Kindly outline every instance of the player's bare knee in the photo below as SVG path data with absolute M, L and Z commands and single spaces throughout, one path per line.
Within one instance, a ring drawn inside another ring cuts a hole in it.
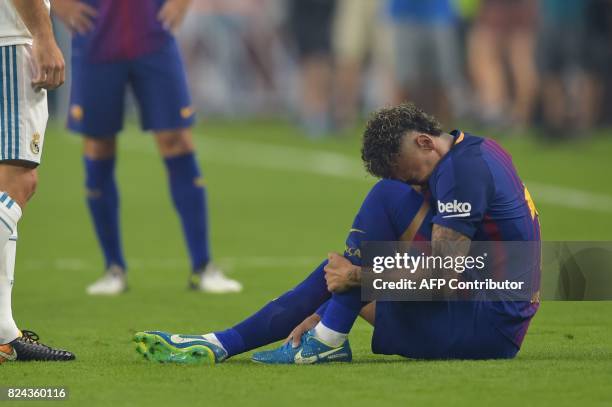
M 161 155 L 165 157 L 174 157 L 190 153 L 195 150 L 190 130 L 182 129 L 184 130 L 168 131 L 160 132 L 156 133 L 156 138 Z
M 38 174 L 36 169 L 32 169 L 23 174 L 24 196 L 28 202 L 32 197 L 36 191 L 38 183 Z
M 23 208 L 26 204 L 32 197 L 36 190 L 38 182 L 38 177 L 36 169 L 28 169 L 18 174 L 14 185 L 12 195 L 10 191 L 9 193 L 13 199 Z
M 7 192 L 18 205 L 23 208 L 34 194 L 37 186 L 38 178 L 36 169 L 10 165 L 0 167 L 3 171 L 0 174 L 0 190 Z

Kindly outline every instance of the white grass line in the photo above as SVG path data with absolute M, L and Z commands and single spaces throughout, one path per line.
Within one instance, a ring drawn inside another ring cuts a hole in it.
M 319 265 L 324 258 L 324 254 L 320 257 L 310 256 L 297 256 L 293 257 L 285 256 L 222 257 L 214 260 L 223 270 L 230 271 L 237 268 L 245 269 L 254 268 L 258 269 L 299 268 L 304 268 L 308 271 Z M 65 258 L 28 259 L 24 261 L 23 268 L 29 270 L 51 269 L 61 271 L 72 271 L 76 272 L 96 270 L 101 272 L 103 264 L 88 258 L 71 257 Z M 128 258 L 127 263 L 130 271 L 151 270 L 189 270 L 190 266 L 187 258 Z
M 366 174 L 359 160 L 342 154 L 326 151 L 298 147 L 282 146 L 269 143 L 248 141 L 225 138 L 207 137 L 206 139 L 196 138 L 196 143 L 205 161 L 241 167 L 254 168 L 262 168 L 287 172 L 295 172 L 307 174 L 312 174 L 373 183 L 374 179 Z M 558 186 L 534 181 L 525 181 L 536 204 L 541 203 L 559 207 L 602 212 L 612 212 L 612 195 L 594 193 L 575 188 Z M 122 143 L 121 147 L 134 152 L 157 154 L 153 142 L 144 144 L 138 140 L 127 138 Z M 71 135 L 70 140 L 78 140 Z
M 360 162 L 345 155 L 326 151 L 280 145 L 268 143 L 239 140 L 224 138 L 207 137 L 206 139 L 196 138 L 195 142 L 199 153 L 202 157 L 204 162 L 210 162 L 229 165 L 237 167 L 258 168 L 303 173 L 374 182 L 374 179 L 365 172 Z M 158 154 L 153 142 L 148 142 L 132 138 L 127 138 L 121 142 L 120 148 L 129 151 L 154 155 Z M 80 141 L 76 137 L 70 136 L 69 140 L 73 143 Z
M 594 193 L 572 188 L 556 186 L 532 181 L 525 182 L 535 200 L 536 206 L 539 201 L 547 204 L 575 209 L 580 209 L 604 212 L 612 212 L 612 196 Z
M 212 138 L 197 142 L 201 151 L 228 151 L 232 154 L 204 154 L 207 160 L 236 165 L 261 167 L 286 171 L 292 171 L 374 182 L 372 178 L 366 175 L 360 161 L 338 153 L 250 142 Z M 612 196 L 608 195 L 593 193 L 578 189 L 558 186 L 532 181 L 525 181 L 536 203 L 540 202 L 546 204 L 567 208 L 606 212 L 612 212 Z
M 342 154 L 326 151 L 259 143 L 212 138 L 197 142 L 199 149 L 204 152 L 204 159 L 236 165 L 249 166 L 327 176 L 373 182 L 373 178 L 366 174 L 361 162 Z M 228 152 L 225 154 L 212 154 L 216 151 Z

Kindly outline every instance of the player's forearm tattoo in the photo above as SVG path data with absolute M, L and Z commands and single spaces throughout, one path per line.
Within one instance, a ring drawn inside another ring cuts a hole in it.
M 351 286 L 356 287 L 361 286 L 361 267 L 357 266 L 353 266 L 349 271 L 348 276 Z
M 464 235 L 449 228 L 434 224 L 432 230 L 432 254 L 435 256 L 439 256 L 444 257 L 449 256 L 454 258 L 468 255 L 471 243 L 471 239 Z M 446 286 L 439 290 L 436 294 L 441 300 L 447 300 L 456 295 L 456 291 L 451 290 Z M 441 273 L 452 270 L 443 269 L 429 270 L 430 273 Z
M 438 225 L 434 225 L 432 231 L 432 254 L 435 256 L 440 256 L 444 257 L 449 256 L 453 257 L 466 256 L 469 252 L 471 239 L 460 233 L 449 228 Z

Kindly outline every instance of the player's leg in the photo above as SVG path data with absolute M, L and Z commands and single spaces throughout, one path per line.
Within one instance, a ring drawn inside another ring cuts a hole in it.
M 334 78 L 337 89 L 335 97 L 334 114 L 336 121 L 336 125 L 342 128 L 353 125 L 358 116 L 358 105 L 361 87 L 363 63 L 371 43 L 371 38 L 377 23 L 376 19 L 378 2 L 369 0 L 358 2 L 350 0 L 342 0 L 337 3 L 337 9 L 333 25 L 333 41 L 336 64 Z
M 377 302 L 376 321 L 372 343 L 372 350 L 375 354 L 398 355 L 414 359 L 498 359 L 513 358 L 520 348 L 509 339 L 494 325 L 499 319 L 499 314 L 489 308 L 490 303 L 461 301 L 447 302 Z
M 468 64 L 471 77 L 474 83 L 480 111 L 480 119 L 486 124 L 505 124 L 504 112 L 508 99 L 507 91 L 505 86 L 503 56 L 504 51 L 501 35 L 495 28 L 486 23 L 476 23 L 468 38 Z
M 307 317 L 313 314 L 330 296 L 326 286 L 323 268 L 327 262 L 323 262 L 302 282 L 279 297 L 271 301 L 258 311 L 243 321 L 228 329 L 204 335 L 172 335 L 158 331 L 138 333 L 135 337 L 138 351 L 150 360 L 184 363 L 210 363 L 221 362 L 229 357 L 266 345 L 287 337 L 291 331 Z
M 129 72 L 125 63 L 95 63 L 87 60 L 79 54 L 73 55 L 72 62 L 72 83 L 68 124 L 70 130 L 83 136 L 83 162 L 86 182 L 87 204 L 97 238 L 105 260 L 105 275 L 87 288 L 87 293 L 94 295 L 108 295 L 122 293 L 127 288 L 125 276 L 126 266 L 121 244 L 119 218 L 119 195 L 115 178 L 116 148 L 116 136 L 122 129 L 124 97 Z
M 179 362 L 220 362 L 230 356 L 256 348 L 286 337 L 295 327 L 316 310 L 322 314 L 327 312 L 327 307 L 320 307 L 330 296 L 326 286 L 323 268 L 327 262 L 323 262 L 307 279 L 295 288 L 267 305 L 255 314 L 230 329 L 201 336 L 170 335 L 162 332 L 139 333 L 135 338 L 140 352 L 155 360 Z M 356 218 L 347 240 L 347 250 L 345 254 L 352 262 L 359 263 L 360 259 L 359 249 L 361 241 L 374 240 L 399 240 L 406 230 L 410 230 L 414 219 L 418 219 L 423 200 L 422 196 L 417 193 L 409 186 L 397 181 L 383 180 L 377 184 L 367 196 Z M 256 360 L 267 363 L 293 363 L 295 354 L 302 348 L 294 348 L 290 345 L 279 348 L 273 355 L 267 354 Z M 372 312 L 365 312 L 372 321 Z M 156 348 L 160 348 L 160 352 L 156 353 Z M 407 239 L 411 239 L 415 236 L 411 235 Z M 355 319 L 351 314 L 348 318 Z
M 347 339 L 350 331 L 361 310 L 367 303 L 361 300 L 361 291 L 358 287 L 343 293 L 333 294 L 319 324 L 315 328 L 315 336 L 330 346 L 334 348 L 341 346 Z
M 367 305 L 363 307 L 359 315 L 359 316 L 371 325 L 373 326 L 375 325 L 376 305 L 376 301 L 374 301 L 367 304 Z
M 1 161 L 0 166 L 0 344 L 6 344 L 19 337 L 19 331 L 12 317 L 11 296 L 14 277 L 14 266 L 17 238 L 17 225 L 22 215 L 22 210 L 33 193 L 36 185 L 36 169 L 19 166 Z M 2 132 L 2 141 L 6 141 L 4 126 Z
M 424 202 L 424 198 L 409 186 L 396 181 L 383 180 L 374 187 L 364 202 L 355 220 L 347 241 L 347 246 L 359 249 L 363 241 L 391 241 L 400 240 L 405 231 L 415 222 L 421 223 L 423 219 L 417 215 Z M 341 346 L 346 340 L 350 330 L 361 310 L 367 304 L 361 301 L 361 289 L 352 289 L 343 293 L 333 294 L 319 324 L 315 328 L 315 335 L 329 345 L 333 347 Z M 361 258 L 346 252 L 345 256 L 355 264 L 360 264 Z M 404 236 L 405 239 L 412 240 L 414 236 Z M 418 227 L 410 228 L 416 231 Z
M 31 56 L 31 47 L 24 45 L 0 47 L 0 363 L 9 360 L 69 360 L 75 357 L 71 353 L 50 348 L 38 343 L 36 336 L 27 331 L 21 332 L 16 325 L 12 315 L 12 294 L 17 240 L 18 236 L 17 228 L 23 209 L 34 193 L 37 182 L 37 167 L 40 162 L 44 136 L 48 116 L 46 90 L 35 91 L 32 87 Z
M 176 43 L 172 39 L 159 51 L 136 60 L 131 64 L 130 74 L 134 92 L 140 106 L 141 121 L 144 129 L 152 131 L 155 135 L 158 146 L 167 168 L 172 200 L 180 218 L 185 239 L 191 259 L 192 273 L 189 284 L 192 288 L 210 292 L 236 292 L 241 290 L 241 284 L 224 276 L 210 261 L 206 191 L 197 158 L 190 128 L 195 122 L 182 61 Z
M 400 103 L 406 100 L 416 100 L 415 94 L 423 82 L 422 59 L 420 55 L 422 53 L 423 35 L 424 29 L 407 21 L 394 21 L 391 26 L 392 35 L 394 72 L 396 81 L 395 96 L 396 103 Z
M 422 196 L 409 186 L 398 181 L 382 180 L 370 191 L 355 219 L 347 240 L 347 249 L 344 254 L 353 264 L 361 264 L 361 241 L 380 241 L 413 240 L 425 218 L 428 207 Z M 264 363 L 320 363 L 334 361 L 350 361 L 352 356 L 348 340 L 348 334 L 352 326 L 366 304 L 361 299 L 361 292 L 358 288 L 346 292 L 332 295 L 325 308 L 318 311 L 321 315 L 321 320 L 312 330 L 305 334 L 299 346 L 295 348 L 284 346 L 272 351 L 254 353 L 253 360 Z
M 123 253 L 120 232 L 119 205 L 119 195 L 115 175 L 116 151 L 116 137 L 96 137 L 84 136 L 83 141 L 84 164 L 86 176 L 85 182 L 88 207 L 98 241 L 104 257 L 106 273 L 103 277 L 87 287 L 87 292 L 92 295 L 108 295 L 121 293 L 127 289 L 126 274 L 126 263 Z
M 326 288 L 323 269 L 327 262 L 325 261 L 318 266 L 307 278 L 294 288 L 269 303 L 259 311 L 235 326 L 227 330 L 214 333 L 214 334 L 231 356 L 266 345 L 287 337 L 293 328 L 316 311 L 328 299 L 330 295 Z
M 468 116 L 472 109 L 469 91 L 466 87 L 465 80 L 461 66 L 457 61 L 460 60 L 460 44 L 458 38 L 458 30 L 454 23 L 435 25 L 429 28 L 432 51 L 435 56 L 437 71 L 437 78 L 442 86 L 442 90 L 441 95 L 450 102 L 451 113 L 453 118 L 464 118 Z M 444 104 L 441 100 L 437 102 L 441 105 Z
M 329 114 L 330 110 L 330 91 L 333 81 L 332 75 L 331 46 L 333 18 L 335 13 L 335 2 L 304 2 L 297 0 L 287 2 L 287 12 L 290 32 L 296 45 L 297 56 L 299 60 L 299 78 L 300 86 L 299 117 L 300 124 L 305 132 L 312 137 L 320 137 L 330 132 L 331 126 Z M 310 28 L 317 25 L 316 31 Z
M 155 136 L 160 152 L 166 165 L 170 190 L 173 203 L 181 221 L 184 236 L 191 260 L 192 272 L 190 283 L 191 289 L 199 289 L 209 292 L 235 292 L 241 290 L 241 284 L 228 278 L 210 262 L 210 256 L 206 189 L 196 155 L 191 130 L 186 128 L 177 130 L 161 131 L 156 131 Z
M 23 209 L 34 193 L 37 181 L 37 172 L 35 164 L 21 160 L 26 157 L 20 153 L 17 160 L 0 160 L 0 364 L 6 361 L 51 360 L 74 360 L 74 355 L 69 352 L 48 347 L 39 343 L 37 335 L 27 330 L 19 331 L 12 314 L 12 289 L 14 280 L 16 252 L 18 236 L 17 225 L 21 217 Z M 6 146 L 6 122 L 3 123 L 1 139 L 2 145 Z M 24 146 L 23 138 L 20 144 Z
M 518 28 L 516 31 L 510 34 L 508 39 L 509 53 L 509 64 L 515 89 L 515 96 L 512 111 L 514 119 L 521 128 L 526 128 L 530 123 L 537 97 L 538 85 L 539 80 L 537 70 L 535 64 L 535 35 L 534 30 L 527 28 L 522 29 Z

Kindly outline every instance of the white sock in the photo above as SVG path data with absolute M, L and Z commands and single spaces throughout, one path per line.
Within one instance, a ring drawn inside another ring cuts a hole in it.
M 219 340 L 214 333 L 210 333 L 208 334 L 202 335 L 203 338 L 208 341 L 222 348 L 223 350 L 227 352 L 227 351 Z
M 10 342 L 19 336 L 19 331 L 13 319 L 12 313 L 11 300 L 12 289 L 14 277 L 14 271 L 17 235 L 17 224 L 21 216 L 21 208 L 6 193 L 0 192 L 0 344 L 5 344 Z
M 328 345 L 335 348 L 341 346 L 348 337 L 348 334 L 338 332 L 331 329 L 327 327 L 320 322 L 314 327 L 315 336 L 323 342 Z

